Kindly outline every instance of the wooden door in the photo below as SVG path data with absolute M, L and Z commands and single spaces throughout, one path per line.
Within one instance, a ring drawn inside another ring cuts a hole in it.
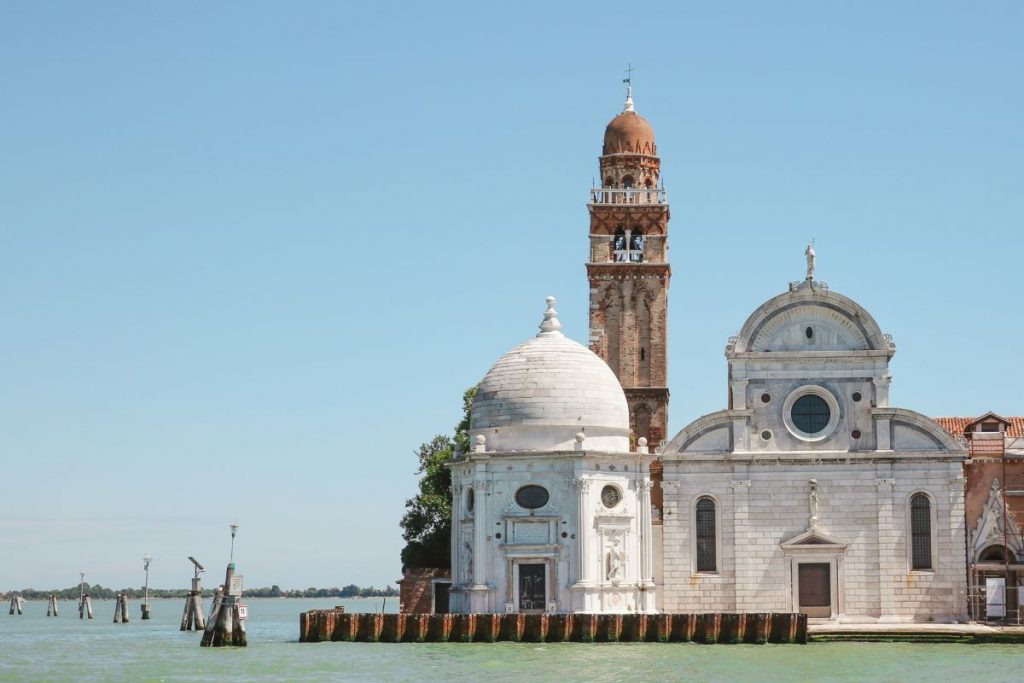
M 545 584 L 546 576 L 544 564 L 519 564 L 519 607 L 521 612 L 541 612 L 545 609 L 546 595 Z
M 800 611 L 811 617 L 831 617 L 831 590 L 830 579 L 831 567 L 829 563 L 802 563 L 798 565 L 799 599 Z

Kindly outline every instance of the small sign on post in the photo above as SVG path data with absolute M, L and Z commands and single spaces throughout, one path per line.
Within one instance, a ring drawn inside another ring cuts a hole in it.
M 243 575 L 232 575 L 230 582 L 228 594 L 232 596 L 241 597 L 243 590 Z

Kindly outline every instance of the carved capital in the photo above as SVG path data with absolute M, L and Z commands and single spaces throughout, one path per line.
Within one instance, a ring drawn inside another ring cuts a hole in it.
M 750 488 L 752 484 L 752 480 L 736 480 L 731 482 L 733 489 L 737 491 Z
M 892 478 L 881 478 L 876 480 L 876 485 L 879 491 L 885 490 L 885 487 L 888 486 L 888 491 L 893 491 L 896 484 L 896 479 Z

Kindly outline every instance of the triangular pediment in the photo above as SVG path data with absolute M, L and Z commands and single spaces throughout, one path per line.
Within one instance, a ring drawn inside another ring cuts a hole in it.
M 999 480 L 994 478 L 989 489 L 989 495 L 974 529 L 970 531 L 969 545 L 971 549 L 972 561 L 976 561 L 987 547 L 993 545 L 1007 545 L 1017 558 L 1024 554 L 1024 542 L 1013 512 L 1005 505 Z
M 967 424 L 964 431 L 967 432 L 974 432 L 982 423 L 989 422 L 993 422 L 997 423 L 1001 426 L 1002 431 L 1006 431 L 1009 427 L 1011 423 L 1008 419 L 991 411 L 973 420 Z
M 781 547 L 786 551 L 807 550 L 826 550 L 841 551 L 848 547 L 846 543 L 826 533 L 820 529 L 814 527 L 781 543 Z

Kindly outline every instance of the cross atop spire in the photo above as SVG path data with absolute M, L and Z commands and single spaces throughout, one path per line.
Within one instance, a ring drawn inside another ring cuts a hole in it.
M 635 112 L 634 103 L 632 97 L 632 88 L 631 84 L 632 76 L 632 72 L 637 70 L 628 63 L 626 71 L 626 78 L 623 79 L 623 83 L 627 84 L 627 93 L 623 111 L 626 112 Z

